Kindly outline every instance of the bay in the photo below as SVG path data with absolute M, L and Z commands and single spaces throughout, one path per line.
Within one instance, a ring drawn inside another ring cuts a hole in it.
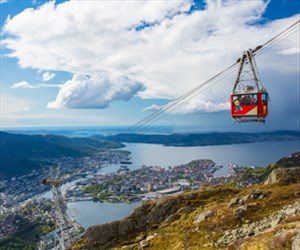
M 225 165 L 218 175 L 226 175 L 228 171 L 226 167 L 228 163 L 232 163 L 244 166 L 265 166 L 269 164 L 274 163 L 281 158 L 297 151 L 300 151 L 300 141 L 276 141 L 274 142 L 264 142 L 245 144 L 222 145 L 214 146 L 184 147 L 173 147 L 154 144 L 126 143 L 124 150 L 131 151 L 132 163 L 127 166 L 132 170 L 137 169 L 142 165 L 151 166 L 162 166 L 166 167 L 184 164 L 196 159 L 212 159 L 216 164 Z M 68 203 L 68 214 L 86 228 L 96 224 L 100 224 L 120 219 L 128 215 L 132 209 L 139 205 L 139 203 L 126 204 L 122 203 L 95 203 L 91 201 L 76 202 Z M 120 165 L 112 165 L 102 169 L 98 173 L 107 173 L 116 171 Z
M 187 163 L 195 159 L 212 159 L 216 164 L 225 165 L 229 163 L 233 163 L 244 166 L 264 166 L 275 162 L 281 158 L 299 150 L 300 152 L 300 141 L 273 141 L 271 142 L 264 142 L 226 145 L 206 146 L 182 147 L 176 147 L 153 144 L 148 144 L 126 143 L 126 147 L 124 149 L 131 152 L 132 160 L 132 164 L 131 169 L 135 169 L 142 165 L 151 166 L 175 166 Z
M 104 224 L 115 220 L 120 219 L 129 215 L 133 208 L 137 207 L 140 203 L 136 202 L 128 204 L 126 203 L 102 203 L 90 201 L 84 201 L 80 202 L 69 202 L 67 208 L 68 215 L 73 219 L 80 223 L 85 229 L 93 225 L 100 224 Z

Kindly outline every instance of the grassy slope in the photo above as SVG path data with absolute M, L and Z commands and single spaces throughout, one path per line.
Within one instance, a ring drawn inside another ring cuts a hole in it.
M 223 235 L 224 231 L 235 228 L 247 221 L 251 222 L 258 221 L 272 214 L 284 206 L 292 203 L 300 198 L 300 184 L 291 184 L 286 186 L 272 185 L 256 185 L 242 189 L 230 188 L 222 186 L 204 189 L 201 191 L 196 191 L 183 194 L 176 198 L 181 201 L 177 208 L 188 207 L 196 207 L 197 209 L 191 213 L 183 213 L 178 215 L 178 219 L 170 223 L 165 223 L 141 233 L 135 235 L 127 240 L 120 243 L 119 247 L 125 245 L 129 245 L 138 241 L 137 239 L 144 238 L 148 236 L 158 234 L 149 242 L 150 246 L 146 249 L 158 249 L 156 250 L 166 249 L 224 249 L 220 247 L 209 246 L 208 244 L 213 242 Z M 266 198 L 255 201 L 256 205 L 247 211 L 244 217 L 244 221 L 239 220 L 234 216 L 233 209 L 227 206 L 231 198 L 248 194 L 252 191 L 257 189 L 269 192 L 269 194 Z M 262 235 L 249 238 L 247 244 L 254 249 L 272 249 L 267 242 L 274 233 L 270 232 Z M 194 224 L 195 217 L 199 214 L 208 210 L 214 210 L 214 216 L 203 222 Z M 295 225 L 284 223 L 280 227 L 289 226 L 295 226 L 300 229 L 298 221 Z M 139 249 L 135 245 L 126 249 Z M 278 246 L 276 249 L 286 249 L 286 248 Z M 260 248 L 259 244 L 264 245 L 264 248 Z M 191 199 L 191 195 L 195 197 Z

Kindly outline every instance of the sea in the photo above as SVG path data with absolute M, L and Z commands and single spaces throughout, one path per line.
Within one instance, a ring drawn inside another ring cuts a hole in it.
M 176 147 L 154 144 L 132 143 L 125 143 L 126 147 L 122 149 L 131 151 L 132 163 L 128 167 L 132 170 L 136 169 L 143 165 L 148 166 L 175 166 L 187 163 L 193 160 L 200 159 L 212 159 L 216 164 L 224 166 L 216 174 L 217 176 L 228 175 L 228 170 L 227 165 L 231 163 L 242 166 L 264 166 L 274 163 L 281 158 L 295 152 L 300 151 L 300 141 L 275 141 L 271 142 L 264 142 L 241 144 L 222 145 L 210 146 Z M 68 203 L 68 214 L 86 228 L 96 224 L 101 224 L 120 219 L 130 214 L 132 210 L 140 204 L 137 202 L 128 204 L 124 203 L 95 203 L 91 201 L 81 201 L 77 202 L 72 202 Z M 96 127 L 74 128 L 42 128 L 8 129 L 4 130 L 11 133 L 34 134 L 54 134 L 75 137 L 85 137 L 95 135 L 113 135 L 124 131 L 125 127 Z M 199 132 L 197 128 L 187 127 L 156 126 L 142 132 L 145 133 L 160 133 L 167 134 L 174 133 Z M 106 167 L 100 170 L 101 173 L 108 173 L 118 170 L 119 165 L 114 164 Z M 63 189 L 75 184 L 75 182 L 64 184 Z M 49 192 L 43 196 L 49 197 Z

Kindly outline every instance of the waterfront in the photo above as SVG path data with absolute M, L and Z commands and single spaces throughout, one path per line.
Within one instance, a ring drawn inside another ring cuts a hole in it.
M 216 146 L 194 147 L 166 147 L 161 145 L 147 144 L 127 143 L 124 149 L 131 152 L 132 164 L 128 165 L 131 170 L 136 169 L 141 165 L 152 166 L 173 166 L 182 164 L 197 159 L 210 159 L 214 161 L 218 164 L 224 165 L 224 169 L 219 172 L 219 175 L 223 174 L 227 174 L 227 164 L 231 162 L 239 165 L 248 166 L 264 166 L 275 162 L 283 157 L 300 150 L 300 141 L 280 141 L 278 142 L 265 142 L 246 144 L 239 144 Z M 76 220 L 85 227 L 97 224 L 105 223 L 111 221 L 119 219 L 129 214 L 131 210 L 140 203 L 133 203 L 129 204 L 123 203 L 94 203 L 90 201 L 83 201 L 81 202 L 73 202 L 68 204 L 68 212 L 72 218 Z M 118 168 L 117 164 L 102 169 L 98 172 L 103 173 L 115 172 Z

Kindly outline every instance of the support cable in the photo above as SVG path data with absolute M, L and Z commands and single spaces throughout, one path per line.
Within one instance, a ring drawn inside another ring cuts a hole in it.
M 124 130 L 121 134 L 133 133 L 141 130 L 149 126 L 160 119 L 161 117 L 165 115 L 172 110 L 176 109 L 180 105 L 195 97 L 194 94 L 201 90 L 204 91 L 214 85 L 225 77 L 232 73 L 235 68 L 239 62 L 239 59 L 237 62 L 231 65 L 219 73 L 189 91 L 170 102 L 159 110 L 155 111 L 141 120 Z M 299 30 L 299 26 L 297 26 L 300 22 L 298 19 L 297 21 L 275 36 L 270 39 L 262 45 L 257 47 L 254 50 L 253 56 L 259 56 L 267 51 L 285 39 Z M 207 87 L 204 89 L 202 88 Z

